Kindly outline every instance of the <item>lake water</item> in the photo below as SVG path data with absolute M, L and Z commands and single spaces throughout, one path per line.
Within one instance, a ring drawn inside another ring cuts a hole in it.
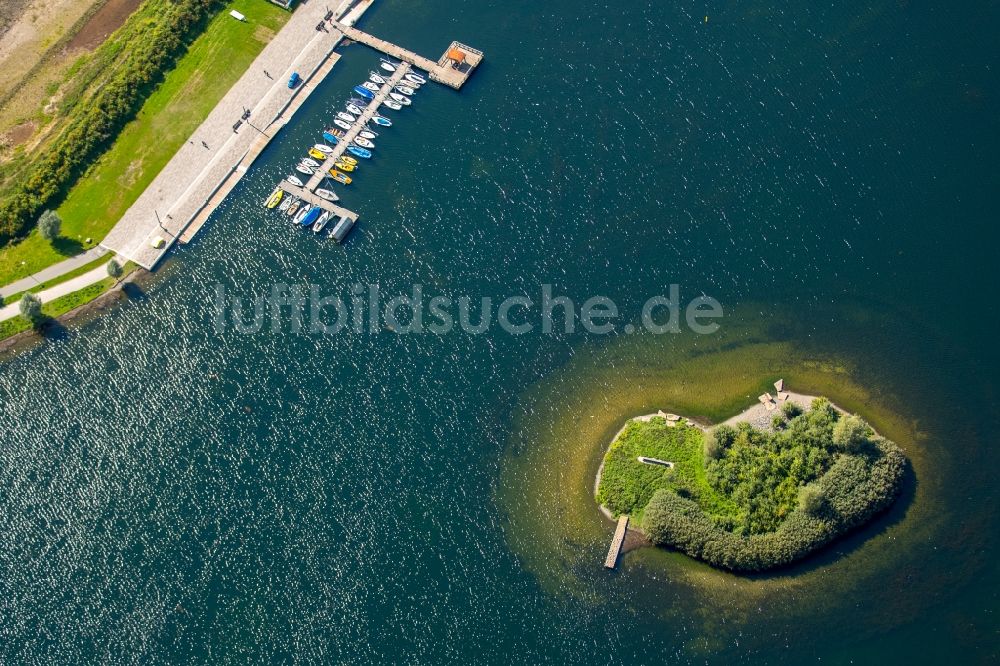
M 335 70 L 190 246 L 176 252 L 152 283 L 117 310 L 0 365 L 0 655 L 13 662 L 554 662 L 883 663 L 888 660 L 990 662 L 997 659 L 997 450 L 996 251 L 998 15 L 991 2 L 956 8 L 884 1 L 784 8 L 758 3 L 673 4 L 489 2 L 460 7 L 436 0 L 385 2 L 369 11 L 361 27 L 434 58 L 455 38 L 485 51 L 487 59 L 459 94 L 429 83 L 377 138 L 376 159 L 362 164 L 342 201 L 362 217 L 346 247 L 319 240 L 259 206 L 378 59 L 362 46 L 348 46 Z M 748 401 L 779 374 L 858 410 L 907 449 L 916 473 L 899 507 L 870 528 L 791 570 L 760 579 L 721 575 L 675 554 L 648 550 L 627 553 L 617 573 L 600 569 L 612 527 L 585 498 L 604 440 L 626 417 L 661 407 L 714 419 Z M 621 324 L 638 321 L 644 300 L 679 284 L 683 301 L 704 294 L 719 300 L 727 313 L 716 336 L 502 332 L 402 335 L 384 326 L 326 336 L 292 331 L 288 320 L 247 333 L 214 325 L 216 289 L 250 300 L 279 284 L 310 285 L 345 296 L 356 283 L 396 296 L 420 284 L 426 294 L 538 298 L 543 283 L 578 302 L 599 294 L 617 302 Z

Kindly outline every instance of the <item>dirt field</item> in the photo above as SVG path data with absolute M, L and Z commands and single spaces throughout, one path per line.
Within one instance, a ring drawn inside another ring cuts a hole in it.
M 100 44 L 135 10 L 142 0 L 0 0 L 0 157 L 14 147 L 36 138 L 35 132 L 44 133 L 49 121 L 44 111 L 75 60 Z

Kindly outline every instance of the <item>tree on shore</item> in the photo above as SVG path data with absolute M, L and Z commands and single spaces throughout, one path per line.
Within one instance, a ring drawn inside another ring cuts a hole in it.
M 38 228 L 40 233 L 46 240 L 53 241 L 58 237 L 61 229 L 61 219 L 55 211 L 49 210 L 45 210 L 40 217 L 38 221 Z
M 34 294 L 30 293 L 25 293 L 22 297 L 19 303 L 19 308 L 20 314 L 26 318 L 32 325 L 36 327 L 45 319 L 42 310 L 42 303 L 40 298 Z
M 107 272 L 109 276 L 116 279 L 120 278 L 123 274 L 123 268 L 115 259 L 111 259 L 107 265 Z

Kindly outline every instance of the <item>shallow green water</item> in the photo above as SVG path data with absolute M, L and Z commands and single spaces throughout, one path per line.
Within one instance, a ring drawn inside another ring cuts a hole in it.
M 377 156 L 342 197 L 363 219 L 345 248 L 321 243 L 258 206 L 377 58 L 361 47 L 350 46 L 329 79 L 226 202 L 195 244 L 176 253 L 146 293 L 80 331 L 70 331 L 0 367 L 0 600 L 0 654 L 9 662 L 454 662 L 458 661 L 847 663 L 967 661 L 986 664 L 997 657 L 997 459 L 995 203 L 998 180 L 996 8 L 986 2 L 956 9 L 887 2 L 787 9 L 756 3 L 649 5 L 505 2 L 469 6 L 385 0 L 364 19 L 363 28 L 434 57 L 454 38 L 485 50 L 488 60 L 459 94 L 428 84 L 377 141 Z M 553 515 L 537 501 L 547 493 L 577 494 L 600 451 L 568 440 L 565 467 L 550 462 L 511 500 L 512 459 L 556 443 L 567 418 L 598 416 L 612 429 L 634 409 L 712 404 L 681 389 L 691 385 L 731 397 L 702 414 L 717 419 L 766 381 L 765 369 L 831 393 L 897 435 L 915 462 L 914 490 L 895 514 L 799 568 L 765 580 L 728 579 L 674 554 L 632 552 L 614 575 L 599 569 L 610 528 L 582 502 L 568 502 Z M 238 296 L 262 295 L 276 283 L 316 283 L 341 294 L 357 282 L 397 295 L 419 281 L 427 293 L 536 297 L 543 282 L 579 301 L 597 293 L 615 299 L 625 321 L 636 321 L 643 301 L 677 282 L 685 299 L 710 294 L 730 312 L 719 336 L 696 342 L 635 336 L 463 334 L 413 336 L 344 332 L 336 336 L 215 330 L 211 305 L 217 283 Z

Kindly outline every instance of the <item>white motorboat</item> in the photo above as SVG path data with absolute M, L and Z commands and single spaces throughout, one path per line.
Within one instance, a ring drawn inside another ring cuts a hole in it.
M 404 106 L 409 106 L 412 102 L 411 98 L 399 93 L 393 92 L 389 94 L 391 98 L 400 104 Z
M 406 95 L 415 95 L 415 90 L 409 86 L 403 85 L 396 85 L 394 89 Z
M 363 112 L 361 108 L 356 105 L 352 103 L 348 103 L 346 106 L 347 111 L 359 117 Z
M 412 83 L 420 85 L 427 83 L 427 79 L 420 75 L 412 72 L 407 72 L 404 76 L 405 79 Z
M 301 164 L 315 169 L 320 166 L 319 162 L 310 158 L 305 158 L 301 160 Z
M 359 136 L 354 139 L 354 143 L 365 148 L 370 148 L 368 149 L 374 148 L 374 144 L 370 140 L 360 136 Z
M 330 190 L 321 188 L 316 190 L 315 189 L 315 194 L 320 197 L 328 201 L 336 201 L 338 198 L 336 194 Z
M 293 175 L 286 177 L 287 181 L 293 185 L 300 187 L 304 187 L 303 181 L 297 177 Z
M 323 230 L 327 223 L 330 217 L 331 213 L 328 211 L 324 211 L 320 217 L 315 222 L 312 227 L 312 231 L 318 234 Z
M 390 99 L 385 99 L 382 104 L 388 108 L 399 111 L 403 106 L 397 102 Z
M 352 123 L 356 122 L 356 117 L 353 115 L 342 111 L 337 113 L 337 117 L 345 122 Z
M 369 130 L 362 130 L 357 135 L 361 137 L 367 139 L 373 139 L 377 137 L 377 133 L 373 132 Z
M 384 71 L 392 73 L 396 71 L 396 66 L 390 62 L 384 61 L 379 65 Z
M 310 167 L 303 164 L 299 164 L 294 168 L 299 172 L 310 176 L 314 174 L 314 169 Z
M 373 82 L 381 85 L 386 83 L 386 79 L 374 72 L 370 72 L 369 80 Z
M 332 153 L 334 149 L 330 146 L 325 144 L 315 144 L 313 148 L 322 153 L 327 154 Z
M 339 118 L 337 118 L 332 122 L 339 127 L 345 130 L 350 130 L 352 126 L 351 123 L 346 122 Z
M 361 86 L 364 89 L 366 89 L 372 92 L 380 92 L 380 87 L 376 84 L 367 80 L 366 82 L 362 83 Z

